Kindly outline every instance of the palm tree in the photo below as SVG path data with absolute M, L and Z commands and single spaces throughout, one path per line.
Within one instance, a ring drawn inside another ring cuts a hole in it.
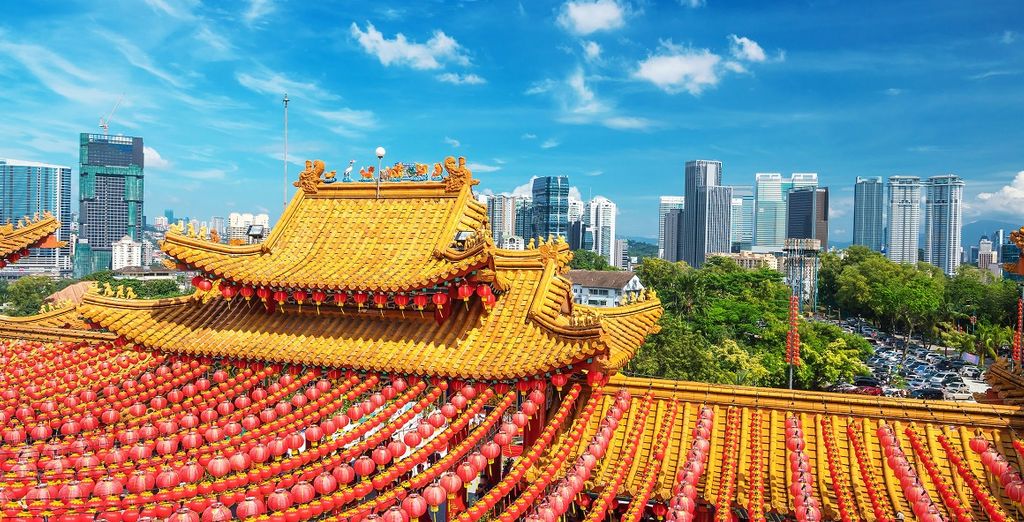
M 979 324 L 976 331 L 977 347 L 976 353 L 980 359 L 979 365 L 984 366 L 985 360 L 985 356 L 988 355 L 995 359 L 998 348 L 1010 342 L 1012 338 L 1012 330 L 1006 326 L 986 324 Z

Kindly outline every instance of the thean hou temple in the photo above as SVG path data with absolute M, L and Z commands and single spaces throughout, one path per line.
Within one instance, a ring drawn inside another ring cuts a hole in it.
M 567 274 L 571 251 L 560 238 L 538 238 L 522 252 L 496 248 L 489 233 L 485 207 L 472 196 L 476 182 L 463 162 L 448 157 L 443 166 L 416 165 L 413 176 L 390 168 L 369 182 L 335 180 L 321 162 L 311 163 L 299 176 L 297 192 L 267 241 L 258 245 L 228 246 L 197 232 L 174 227 L 161 246 L 180 269 L 195 273 L 193 295 L 170 299 L 140 301 L 121 288 L 96 288 L 77 303 L 26 318 L 0 318 L 0 518 L 15 520 L 119 521 L 320 520 L 402 522 L 499 520 L 536 522 L 793 520 L 950 521 L 1024 519 L 1022 477 L 1024 415 L 1016 404 L 927 401 L 725 386 L 623 376 L 619 372 L 657 326 L 662 310 L 653 291 L 630 296 L 621 307 L 597 309 L 574 303 Z M 0 257 L 9 263 L 56 231 L 56 222 L 41 219 L 0 231 Z

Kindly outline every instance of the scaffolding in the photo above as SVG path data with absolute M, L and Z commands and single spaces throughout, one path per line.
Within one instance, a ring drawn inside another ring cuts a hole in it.
M 799 313 L 804 314 L 806 305 L 812 313 L 817 309 L 819 258 L 822 243 L 817 239 L 786 239 L 783 246 L 785 267 L 786 281 L 797 298 Z

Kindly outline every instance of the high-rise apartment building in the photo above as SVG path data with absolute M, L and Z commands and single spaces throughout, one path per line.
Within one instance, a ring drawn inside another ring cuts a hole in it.
M 514 206 L 515 208 L 515 231 L 514 236 L 520 238 L 525 245 L 526 239 L 533 236 L 533 211 L 532 198 L 529 196 L 521 196 L 516 199 Z
M 686 238 L 683 231 L 683 209 L 671 209 L 666 215 L 663 221 L 664 225 L 665 239 L 665 243 L 663 259 L 672 262 L 677 262 L 682 260 L 682 245 Z
M 660 196 L 658 214 L 658 257 L 662 259 L 667 259 L 665 247 L 666 242 L 665 221 L 667 214 L 674 209 L 683 210 L 685 203 L 685 196 Z
M 143 243 L 135 240 L 126 235 L 121 239 L 112 243 L 111 247 L 112 259 L 111 269 L 116 270 L 127 267 L 139 267 L 143 266 Z
M 495 243 L 499 245 L 503 244 L 506 238 L 516 235 L 516 197 L 511 195 L 489 195 L 486 200 L 489 223 Z
M 71 167 L 8 159 L 0 159 L 0 225 L 8 223 L 16 224 L 19 218 L 49 212 L 62 223 L 56 234 L 57 239 L 70 242 L 72 221 L 71 204 Z M 71 271 L 70 245 L 55 249 L 32 249 L 29 256 L 10 266 L 0 270 L 0 279 L 16 278 L 25 275 L 43 275 L 58 277 L 70 275 Z
M 99 270 L 111 268 L 112 260 L 111 246 L 126 235 L 138 242 L 143 236 L 144 157 L 142 137 L 81 133 L 80 138 L 79 187 L 80 206 L 79 217 L 80 222 L 79 237 L 74 264 L 75 275 L 80 276 Z
M 790 178 L 784 178 L 778 173 L 758 173 L 755 177 L 755 204 L 753 245 L 760 248 L 782 250 L 786 234 L 787 220 L 786 216 L 789 192 L 793 189 L 804 187 L 818 187 L 817 173 L 793 173 Z
M 964 181 L 956 175 L 942 175 L 930 177 L 925 185 L 925 261 L 942 269 L 947 275 L 954 275 L 961 260 L 962 205 Z
M 265 239 L 270 234 L 269 218 L 269 214 L 257 214 L 233 212 L 229 214 L 226 229 L 225 239 L 230 242 L 232 241 L 244 243 L 260 242 Z
M 615 256 L 616 224 L 616 217 L 617 207 L 613 202 L 602 196 L 596 196 L 586 204 L 584 219 L 593 234 L 593 251 L 606 258 L 610 266 L 616 266 L 617 262 Z
M 629 256 L 628 241 L 625 239 L 616 239 L 614 247 L 614 255 L 615 263 L 612 265 L 621 270 L 629 270 L 632 268 L 631 257 Z
M 1001 268 L 998 262 L 998 251 L 994 249 L 993 241 L 989 240 L 987 237 L 983 237 L 979 243 L 978 248 L 977 267 L 982 270 L 990 271 L 996 274 L 1001 274 Z
M 921 183 L 919 177 L 911 176 L 891 176 L 888 181 L 888 231 L 886 245 L 886 256 L 894 262 L 912 264 L 918 262 L 918 249 L 921 219 Z
M 731 251 L 731 210 L 732 188 L 721 186 L 722 172 L 722 165 L 720 161 L 698 160 L 687 162 L 685 168 L 685 195 L 687 203 L 682 213 L 681 250 L 683 261 L 694 267 L 701 267 L 709 253 L 726 252 Z
M 786 239 L 818 239 L 820 250 L 827 250 L 829 211 L 829 188 L 801 187 L 790 190 L 788 197 L 787 210 L 787 224 Z
M 532 237 L 546 238 L 551 237 L 568 237 L 568 205 L 569 181 L 567 176 L 548 176 L 535 178 L 532 185 L 533 232 Z
M 853 244 L 865 246 L 874 251 L 881 252 L 883 247 L 884 216 L 884 185 L 881 177 L 857 177 L 854 192 L 854 207 Z
M 584 219 L 586 208 L 586 204 L 581 200 L 571 196 L 568 199 L 568 218 L 569 222 L 577 221 Z
M 752 186 L 734 186 L 731 202 L 731 252 L 747 251 L 751 249 L 753 237 L 754 207 L 755 203 Z

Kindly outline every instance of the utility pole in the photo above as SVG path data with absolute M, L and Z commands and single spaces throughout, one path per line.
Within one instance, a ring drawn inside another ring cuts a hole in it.
M 286 92 L 283 99 L 284 111 L 284 154 L 283 177 L 283 209 L 287 207 L 288 199 L 288 118 L 288 107 L 289 99 Z

